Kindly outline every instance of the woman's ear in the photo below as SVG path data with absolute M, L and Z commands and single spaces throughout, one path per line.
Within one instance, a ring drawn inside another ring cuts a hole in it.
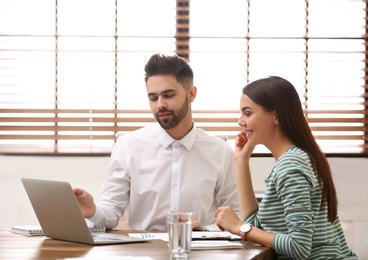
M 274 123 L 275 125 L 279 125 L 278 117 L 275 111 L 274 114 Z

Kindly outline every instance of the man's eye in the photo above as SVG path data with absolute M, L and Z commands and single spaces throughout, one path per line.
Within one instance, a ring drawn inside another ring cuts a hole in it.
M 155 101 L 159 98 L 156 97 L 153 97 L 151 96 L 149 97 L 150 101 Z
M 171 98 L 175 96 L 174 94 L 169 94 L 165 95 L 165 98 Z

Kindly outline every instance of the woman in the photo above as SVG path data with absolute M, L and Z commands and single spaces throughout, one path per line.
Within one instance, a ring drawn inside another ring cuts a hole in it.
M 273 76 L 255 81 L 244 87 L 240 102 L 241 115 L 238 123 L 244 130 L 237 138 L 234 158 L 235 156 L 240 212 L 244 222 L 238 217 L 230 207 L 220 207 L 215 214 L 219 228 L 241 236 L 245 240 L 256 242 L 273 248 L 279 259 L 357 259 L 356 255 L 348 246 L 337 213 L 337 197 L 328 161 L 315 141 L 304 115 L 298 94 L 292 84 L 283 78 Z M 257 144 L 262 144 L 270 150 L 275 160 L 274 168 L 266 181 L 266 190 L 265 195 L 260 204 L 257 202 L 252 185 L 249 163 L 251 154 Z M 247 143 L 240 140 L 247 139 Z

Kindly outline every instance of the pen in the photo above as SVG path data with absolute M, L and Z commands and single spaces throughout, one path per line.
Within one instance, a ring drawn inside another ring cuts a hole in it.
M 239 238 L 234 238 L 230 236 L 205 236 L 205 235 L 201 237 L 194 237 L 193 236 L 192 241 L 201 241 L 208 240 L 217 241 L 221 240 L 234 241 L 241 240 L 240 238 L 238 239 Z
M 231 237 L 229 236 L 202 236 L 202 240 L 231 240 Z

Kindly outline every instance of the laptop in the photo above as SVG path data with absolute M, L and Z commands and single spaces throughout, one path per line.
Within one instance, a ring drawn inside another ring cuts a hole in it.
M 43 232 L 45 236 L 50 238 L 93 245 L 131 243 L 148 241 L 150 239 L 132 237 L 121 235 L 102 232 L 91 232 L 88 227 L 86 220 L 83 216 L 77 200 L 71 186 L 68 182 L 36 179 L 22 178 L 22 182 L 29 198 Z

